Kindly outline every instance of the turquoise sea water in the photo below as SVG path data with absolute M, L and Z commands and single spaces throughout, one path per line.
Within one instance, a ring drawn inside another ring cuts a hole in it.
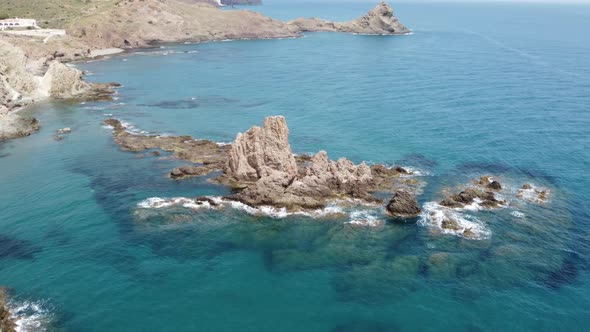
M 590 6 L 537 4 L 399 4 L 395 6 L 402 21 L 415 31 L 412 35 L 390 37 L 316 33 L 297 39 L 223 42 L 194 45 L 166 45 L 101 61 L 75 64 L 93 74 L 89 80 L 122 82 L 116 101 L 86 104 L 49 102 L 24 111 L 39 118 L 43 126 L 39 134 L 0 144 L 0 283 L 13 288 L 14 306 L 35 331 L 35 324 L 68 331 L 579 331 L 590 330 L 589 220 L 590 181 L 585 172 L 590 165 L 590 43 L 587 35 Z M 512 193 L 526 181 L 552 190 L 550 202 L 540 206 L 515 199 L 509 208 L 492 211 L 463 211 L 460 216 L 481 226 L 488 236 L 481 240 L 467 240 L 451 234 L 440 234 L 420 218 L 403 222 L 389 219 L 380 211 L 356 211 L 385 223 L 372 229 L 348 224 L 352 217 L 317 219 L 302 217 L 274 218 L 250 215 L 240 210 L 141 209 L 137 204 L 151 197 L 187 197 L 229 194 L 229 190 L 200 178 L 175 182 L 164 176 L 181 161 L 120 151 L 101 122 L 111 115 L 135 126 L 136 130 L 162 134 L 186 134 L 227 143 L 267 115 L 285 115 L 291 131 L 290 142 L 295 153 L 312 153 L 324 148 L 331 157 L 409 166 L 421 171 L 426 184 L 418 202 L 425 206 L 442 198 L 442 189 L 459 186 L 480 175 L 495 174 Z M 345 21 L 371 9 L 372 3 L 317 4 L 271 3 L 254 9 L 281 19 L 310 15 Z M 52 139 L 56 129 L 70 126 L 74 132 L 58 143 Z

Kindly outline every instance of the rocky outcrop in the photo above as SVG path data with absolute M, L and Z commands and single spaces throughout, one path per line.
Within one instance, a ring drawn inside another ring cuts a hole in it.
M 221 146 L 208 140 L 195 140 L 189 136 L 173 136 L 139 135 L 128 132 L 123 124 L 115 119 L 108 119 L 103 123 L 112 127 L 114 140 L 125 150 L 137 152 L 152 149 L 159 149 L 172 152 L 176 158 L 200 164 L 178 167 L 169 173 L 169 178 L 176 179 L 205 175 L 215 171 L 223 170 L 223 174 L 211 181 L 231 186 L 242 191 L 225 198 L 252 206 L 268 205 L 291 210 L 312 209 L 324 207 L 327 203 L 342 199 L 374 204 L 382 202 L 370 193 L 377 191 L 392 191 L 404 189 L 408 193 L 416 191 L 419 184 L 415 179 L 401 178 L 401 174 L 411 174 L 406 170 L 400 167 L 389 168 L 382 165 L 367 166 L 364 162 L 358 165 L 345 158 L 335 161 L 329 159 L 326 151 L 321 151 L 313 156 L 293 156 L 289 142 L 289 132 L 284 116 L 272 116 L 265 119 L 262 127 L 254 126 L 244 133 L 238 134 L 234 143 Z M 398 209 L 408 216 L 416 214 L 417 203 L 400 203 Z
M 375 173 L 364 163 L 357 165 L 345 158 L 334 161 L 329 159 L 326 151 L 321 151 L 311 158 L 298 158 L 303 162 L 298 165 L 291 151 L 288 139 L 288 130 L 284 117 L 270 117 L 265 120 L 263 128 L 253 127 L 245 134 L 239 134 L 232 147 L 224 174 L 220 181 L 246 189 L 227 198 L 236 200 L 251 206 L 270 205 L 294 210 L 301 209 L 310 209 L 322 207 L 328 202 L 338 199 L 356 199 L 368 203 L 381 202 L 370 194 L 382 186 L 384 179 L 399 175 L 396 169 L 391 170 L 384 167 L 374 166 Z
M 369 193 L 373 188 L 370 168 L 363 163 L 359 165 L 355 165 L 350 161 L 344 158 L 334 161 L 329 160 L 325 151 L 321 151 L 312 158 L 311 165 L 303 168 L 301 174 L 295 175 L 269 168 L 263 177 L 237 194 L 228 197 L 229 199 L 236 200 L 251 206 L 270 205 L 278 207 L 284 207 L 290 210 L 313 209 L 324 207 L 326 203 L 332 200 L 344 198 L 357 199 L 367 202 L 374 203 L 379 201 Z
M 498 191 L 502 190 L 502 186 L 500 182 L 494 179 L 492 176 L 487 175 L 479 178 L 479 180 L 475 183 L 478 185 L 489 190 Z
M 390 200 L 385 209 L 393 216 L 398 217 L 414 217 L 420 214 L 421 210 L 419 205 L 416 199 L 415 195 L 405 190 L 398 190 L 393 196 Z
M 223 169 L 226 161 L 230 146 L 220 146 L 214 142 L 206 140 L 196 140 L 189 136 L 173 136 L 141 135 L 133 134 L 127 131 L 125 126 L 118 120 L 114 119 L 106 119 L 104 124 L 113 128 L 113 138 L 124 150 L 136 152 L 154 149 L 159 149 L 172 152 L 175 157 L 192 162 L 206 165 L 211 171 Z
M 264 121 L 263 127 L 254 126 L 245 133 L 239 133 L 231 148 L 229 158 L 225 170 L 225 175 L 237 182 L 254 182 L 261 178 L 270 174 L 270 171 L 277 171 L 286 173 L 286 176 L 291 179 L 297 174 L 297 165 L 291 150 L 288 139 L 289 133 L 284 117 L 280 116 L 274 117 L 267 117 Z
M 0 332 L 12 332 L 16 331 L 16 323 L 12 317 L 11 312 L 7 309 L 8 295 L 6 288 L 0 287 Z
M 33 133 L 39 130 L 40 126 L 36 118 L 21 116 L 17 114 L 9 113 L 5 114 L 0 114 L 0 141 L 31 135 Z
M 65 65 L 57 61 L 53 61 L 45 74 L 41 83 L 46 90 L 48 95 L 55 98 L 59 98 L 63 99 L 72 98 L 79 96 L 90 90 L 91 85 L 83 81 L 83 73 L 79 70 Z
M 387 35 L 406 34 L 411 31 L 402 24 L 394 14 L 393 10 L 386 2 L 382 2 L 365 15 L 355 20 L 347 22 L 333 22 L 321 19 L 315 18 L 308 19 L 300 18 L 289 22 L 290 25 L 303 32 L 307 31 L 312 32 L 320 31 L 341 32 L 364 34 Z

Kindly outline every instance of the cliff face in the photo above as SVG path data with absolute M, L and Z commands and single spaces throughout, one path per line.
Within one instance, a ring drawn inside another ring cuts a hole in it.
M 382 35 L 405 34 L 411 31 L 402 24 L 394 14 L 393 10 L 386 2 L 382 2 L 369 12 L 363 16 L 355 20 L 347 22 L 333 22 L 316 18 L 305 19 L 301 17 L 288 23 L 300 31 L 307 31 L 311 32 L 318 31 L 341 32 L 365 34 L 377 34 Z

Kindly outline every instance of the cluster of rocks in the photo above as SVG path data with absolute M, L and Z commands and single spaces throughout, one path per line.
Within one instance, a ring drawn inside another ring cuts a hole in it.
M 64 127 L 66 128 L 63 128 L 56 130 L 56 132 L 54 136 L 54 140 L 59 141 L 63 140 L 67 134 L 68 135 L 71 134 L 72 130 L 72 129 L 68 127 Z
M 449 196 L 441 201 L 440 205 L 451 208 L 462 208 L 475 203 L 485 208 L 498 208 L 507 205 L 507 201 L 497 199 L 493 191 L 498 191 L 502 189 L 502 185 L 497 180 L 493 180 L 492 176 L 484 176 L 475 182 L 479 187 L 470 187 L 465 189 L 458 193 L 449 195 Z

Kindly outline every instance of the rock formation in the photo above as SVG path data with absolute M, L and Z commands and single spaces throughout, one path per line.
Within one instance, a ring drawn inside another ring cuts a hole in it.
M 16 331 L 16 324 L 10 312 L 7 307 L 8 295 L 6 289 L 0 286 L 0 332 L 12 332 Z
M 103 122 L 113 128 L 113 138 L 124 150 L 137 152 L 152 149 L 159 149 L 172 152 L 176 158 L 199 164 L 177 167 L 168 174 L 173 179 L 205 175 L 215 171 L 223 170 L 223 174 L 211 181 L 231 186 L 242 191 L 225 198 L 253 206 L 270 205 L 293 210 L 322 208 L 331 201 L 342 199 L 353 199 L 366 203 L 381 203 L 371 193 L 377 191 L 391 192 L 402 189 L 409 193 L 417 190 L 421 183 L 415 179 L 403 178 L 399 175 L 408 175 L 408 171 L 400 167 L 389 168 L 378 164 L 370 167 L 363 163 L 356 165 L 344 157 L 336 161 L 329 160 L 326 151 L 321 151 L 312 157 L 306 156 L 295 157 L 292 153 L 288 138 L 289 132 L 285 119 L 281 115 L 265 118 L 263 127 L 254 126 L 244 133 L 238 134 L 234 144 L 221 146 L 208 140 L 195 140 L 189 136 L 172 136 L 140 135 L 129 133 L 121 122 L 115 119 L 108 119 Z M 408 215 L 413 215 L 413 209 L 406 207 L 409 211 Z
M 414 217 L 418 215 L 421 211 L 420 207 L 417 201 L 415 196 L 411 193 L 405 190 L 398 190 L 393 196 L 387 205 L 386 210 L 392 215 L 398 217 Z
M 229 158 L 225 170 L 226 175 L 237 182 L 254 182 L 263 177 L 269 175 L 271 170 L 285 173 L 290 180 L 297 174 L 297 165 L 291 150 L 288 139 L 289 133 L 285 119 L 281 116 L 265 118 L 263 127 L 254 126 L 245 133 L 239 133 L 231 148 Z
M 265 119 L 263 128 L 254 126 L 245 134 L 239 134 L 231 149 L 224 174 L 220 179 L 221 182 L 246 189 L 227 198 L 253 206 L 269 205 L 291 209 L 310 209 L 322 207 L 331 200 L 344 199 L 356 199 L 368 203 L 381 202 L 370 193 L 392 184 L 391 178 L 399 177 L 399 170 L 386 168 L 382 165 L 374 165 L 372 169 L 364 163 L 357 165 L 345 158 L 334 161 L 329 159 L 326 151 L 321 151 L 311 158 L 298 158 L 302 161 L 298 165 L 289 145 L 287 126 L 284 117 L 270 117 Z
M 400 34 L 405 34 L 411 31 L 402 24 L 394 14 L 393 10 L 386 2 L 382 2 L 365 15 L 355 20 L 347 22 L 333 22 L 321 19 L 315 18 L 308 19 L 300 18 L 289 22 L 289 24 L 295 27 L 300 31 L 304 31 L 314 32 L 318 31 L 341 32 L 364 34 L 389 35 Z

